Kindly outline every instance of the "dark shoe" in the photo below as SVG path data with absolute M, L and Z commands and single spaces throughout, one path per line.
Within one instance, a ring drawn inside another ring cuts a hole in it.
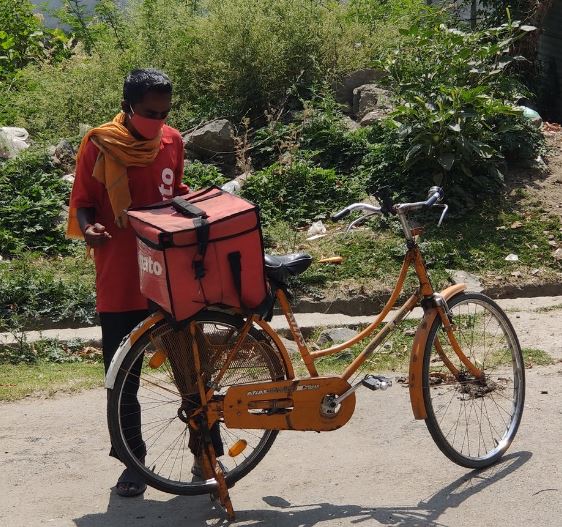
M 203 479 L 202 461 L 198 456 L 194 456 L 193 466 L 192 464 L 191 472 L 196 478 Z M 217 464 L 222 470 L 225 476 L 228 471 L 221 461 L 217 459 Z
M 126 468 L 121 475 L 118 480 L 115 487 L 117 495 L 124 497 L 132 497 L 140 495 L 144 493 L 147 487 L 143 477 L 136 472 Z

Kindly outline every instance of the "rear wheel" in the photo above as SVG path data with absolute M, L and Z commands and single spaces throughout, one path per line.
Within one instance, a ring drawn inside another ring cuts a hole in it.
M 123 362 L 108 400 L 108 420 L 112 444 L 123 462 L 144 476 L 148 484 L 160 490 L 175 494 L 192 495 L 206 493 L 216 488 L 217 482 L 213 479 L 205 481 L 192 476 L 193 450 L 197 451 L 201 436 L 191 433 L 188 425 L 189 413 L 200 407 L 192 350 L 192 341 L 188 327 L 177 331 L 166 321 L 162 320 L 149 329 L 131 348 Z M 272 340 L 262 331 L 252 327 L 233 361 L 227 368 L 214 397 L 221 398 L 229 386 L 253 382 L 263 382 L 286 379 L 286 373 L 282 356 Z M 277 436 L 278 431 L 228 429 L 221 420 L 211 431 L 216 440 L 224 445 L 225 454 L 219 458 L 224 468 L 226 483 L 230 486 L 250 472 L 263 458 Z M 212 385 L 228 354 L 238 339 L 240 329 L 244 323 L 243 318 L 220 312 L 207 311 L 196 316 L 196 337 L 202 363 L 202 371 L 206 384 Z M 145 458 L 132 445 L 135 441 L 129 430 L 132 426 L 141 432 L 146 452 Z M 227 451 L 234 446 L 233 450 L 242 450 L 238 455 L 230 456 Z M 133 392 L 137 383 L 139 385 L 136 400 Z
M 476 293 L 461 293 L 449 301 L 455 336 L 467 358 L 484 373 L 484 379 L 477 379 L 469 373 L 456 354 L 450 344 L 439 317 L 433 322 L 425 348 L 423 368 L 423 393 L 427 413 L 426 424 L 436 444 L 445 455 L 457 464 L 470 468 L 483 468 L 496 462 L 509 447 L 516 434 L 522 415 L 525 392 L 524 363 L 520 346 L 514 330 L 506 315 L 497 304 L 484 295 Z M 448 359 L 459 372 L 455 376 L 446 364 Z

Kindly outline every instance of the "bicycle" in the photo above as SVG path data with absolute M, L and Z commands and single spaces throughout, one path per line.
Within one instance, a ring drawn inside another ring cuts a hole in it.
M 417 241 L 423 231 L 410 225 L 409 213 L 438 206 L 443 209 L 440 224 L 447 211 L 441 188 L 431 187 L 427 201 L 397 204 L 384 200 L 380 207 L 362 203 L 354 203 L 333 216 L 337 221 L 356 209 L 372 214 L 393 214 L 399 219 L 408 248 L 395 286 L 384 308 L 374 321 L 349 341 L 318 351 L 309 350 L 291 309 L 286 287 L 287 277 L 305 272 L 312 260 L 307 254 L 266 257 L 266 268 L 273 295 L 286 319 L 309 376 L 297 377 L 290 357 L 280 337 L 263 317 L 220 308 L 208 308 L 179 326 L 161 312 L 153 313 L 133 330 L 118 349 L 106 376 L 108 396 L 108 421 L 112 443 L 124 463 L 144 476 L 148 484 L 164 492 L 183 495 L 210 493 L 225 509 L 229 519 L 235 518 L 228 489 L 253 469 L 267 453 L 280 430 L 332 431 L 345 425 L 354 413 L 356 389 L 384 390 L 393 383 L 389 378 L 369 373 L 359 378 L 368 358 L 418 304 L 424 310 L 412 345 L 408 378 L 409 394 L 414 418 L 424 420 L 435 443 L 451 461 L 468 468 L 484 468 L 500 459 L 515 437 L 522 415 L 525 393 L 524 363 L 518 338 L 506 314 L 491 299 L 479 293 L 467 293 L 465 283 L 451 286 L 438 293 L 434 291 Z M 315 360 L 340 352 L 373 335 L 372 339 L 358 356 L 351 360 L 341 375 L 318 376 Z M 137 417 L 146 448 L 146 455 L 137 457 L 128 444 L 122 418 Z M 411 266 L 416 273 L 420 287 L 393 313 Z M 202 477 L 193 476 L 190 464 L 195 451 L 201 464 Z M 138 393 L 127 392 L 133 380 L 138 382 Z M 221 452 L 227 442 L 228 452 Z

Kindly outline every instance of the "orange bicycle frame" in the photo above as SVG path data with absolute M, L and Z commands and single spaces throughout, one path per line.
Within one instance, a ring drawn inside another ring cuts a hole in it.
M 420 283 L 419 289 L 407 299 L 404 303 L 376 334 L 374 338 L 356 358 L 350 363 L 341 376 L 347 382 L 398 324 L 425 298 L 433 298 L 434 292 L 422 256 L 417 245 L 414 244 L 407 252 L 394 289 L 382 310 L 375 320 L 350 340 L 332 347 L 317 351 L 309 351 L 285 293 L 281 290 L 277 290 L 276 295 L 281 309 L 287 320 L 291 333 L 310 376 L 317 378 L 318 374 L 315 364 L 315 360 L 347 349 L 373 334 L 395 306 L 402 291 L 410 266 L 413 266 Z M 430 328 L 436 317 L 440 317 L 452 347 L 459 359 L 475 377 L 481 377 L 481 371 L 472 364 L 462 351 L 454 335 L 449 316 L 444 307 L 439 305 L 425 309 L 417 330 L 412 347 L 409 370 L 409 390 L 412 409 L 415 419 L 423 419 L 427 417 L 423 398 L 422 379 L 423 355 Z M 466 284 L 458 284 L 441 291 L 440 296 L 446 301 L 466 289 Z M 454 376 L 458 375 L 458 371 L 442 351 L 439 343 L 436 344 L 438 351 Z M 268 324 L 260 320 L 259 325 L 271 335 L 276 334 Z

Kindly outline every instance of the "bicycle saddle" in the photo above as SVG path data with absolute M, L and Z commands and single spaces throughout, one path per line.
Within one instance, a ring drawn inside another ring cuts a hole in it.
M 295 276 L 304 272 L 309 267 L 312 262 L 312 257 L 306 253 L 295 253 L 291 254 L 279 256 L 277 255 L 265 255 L 265 267 L 267 276 L 272 280 L 283 283 L 291 276 Z

